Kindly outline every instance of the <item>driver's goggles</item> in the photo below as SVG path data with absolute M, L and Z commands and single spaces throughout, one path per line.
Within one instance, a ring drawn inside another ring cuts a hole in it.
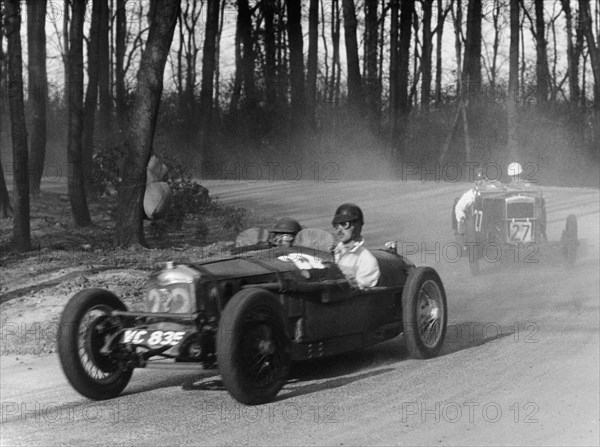
M 333 223 L 333 227 L 336 229 L 340 228 L 345 230 L 349 229 L 352 225 L 352 222 L 348 221 L 346 222 Z
M 290 234 L 277 234 L 274 238 L 275 240 L 285 242 L 291 242 L 294 240 L 294 236 Z

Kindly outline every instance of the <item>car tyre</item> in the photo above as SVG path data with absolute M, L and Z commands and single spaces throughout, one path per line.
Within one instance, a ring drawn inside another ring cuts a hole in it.
M 284 385 L 289 373 L 290 359 L 290 341 L 287 331 L 283 310 L 276 296 L 269 292 L 259 288 L 248 288 L 236 293 L 227 304 L 221 316 L 217 336 L 217 364 L 225 387 L 234 398 L 243 404 L 250 405 L 262 404 L 272 401 Z
M 578 230 L 577 219 L 575 215 L 571 214 L 567 216 L 565 229 L 563 232 L 561 240 L 562 244 L 563 254 L 565 258 L 567 265 L 572 266 L 575 262 L 578 243 Z
M 84 396 L 96 400 L 102 400 L 117 397 L 128 384 L 132 375 L 132 369 L 124 366 L 122 362 L 115 358 L 113 353 L 106 354 L 101 352 L 107 341 L 114 340 L 121 328 L 118 321 L 110 315 L 113 310 L 126 310 L 126 306 L 111 292 L 101 289 L 86 289 L 73 296 L 66 306 L 62 314 L 57 334 L 57 347 L 62 369 L 74 389 Z
M 430 358 L 436 355 L 441 348 L 444 341 L 447 322 L 447 305 L 445 291 L 441 279 L 435 270 L 429 267 L 416 267 L 409 275 L 405 284 L 402 296 L 402 305 L 404 332 L 408 350 L 413 358 Z

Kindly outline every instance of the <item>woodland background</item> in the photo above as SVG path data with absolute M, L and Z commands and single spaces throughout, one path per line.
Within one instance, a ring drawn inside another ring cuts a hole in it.
M 113 189 L 117 191 L 114 234 L 115 245 L 145 244 L 141 199 L 145 188 L 145 167 L 152 153 L 162 156 L 172 168 L 169 180 L 178 193 L 179 204 L 208 204 L 207 193 L 196 180 L 211 177 L 243 180 L 245 176 L 285 179 L 288 164 L 304 167 L 302 180 L 313 180 L 316 174 L 340 178 L 403 178 L 407 165 L 432 168 L 497 163 L 502 166 L 513 160 L 535 167 L 545 183 L 598 186 L 600 135 L 600 0 L 591 0 L 245 0 L 233 1 L 215 0 L 1 0 L 2 42 L 0 46 L 0 173 L 0 212 L 3 226 L 12 218 L 12 247 L 19 251 L 30 250 L 30 199 L 40 193 L 41 179 L 67 178 L 70 212 L 75 226 L 84 227 L 92 222 L 88 204 Z M 5 183 L 15 185 L 9 195 Z

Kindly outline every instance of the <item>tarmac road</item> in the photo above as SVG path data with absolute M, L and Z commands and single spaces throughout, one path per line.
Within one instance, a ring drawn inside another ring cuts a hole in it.
M 335 206 L 350 200 L 363 207 L 366 222 L 364 232 L 368 246 L 375 247 L 394 239 L 417 265 L 431 265 L 440 272 L 448 297 L 449 325 L 444 348 L 437 358 L 417 361 L 408 357 L 401 337 L 358 352 L 319 361 L 298 364 L 276 403 L 248 408 L 232 400 L 217 377 L 209 372 L 190 371 L 138 370 L 123 395 L 110 401 L 94 402 L 82 398 L 66 383 L 56 357 L 1 357 L 1 445 L 501 445 L 599 445 L 600 433 L 600 323 L 599 190 L 576 188 L 545 188 L 549 241 L 558 242 L 568 213 L 578 216 L 580 245 L 575 269 L 564 267 L 555 246 L 538 253 L 502 253 L 499 262 L 483 262 L 481 276 L 471 277 L 466 260 L 456 258 L 450 226 L 450 208 L 454 199 L 469 186 L 465 184 L 371 181 L 343 182 L 213 182 L 202 182 L 224 203 L 253 208 L 279 217 L 287 215 L 297 218 L 303 226 L 328 229 Z

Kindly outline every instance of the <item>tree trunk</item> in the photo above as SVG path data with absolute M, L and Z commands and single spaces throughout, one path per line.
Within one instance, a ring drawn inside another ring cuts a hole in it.
M 399 67 L 398 60 L 399 54 L 398 50 L 399 36 L 399 28 L 398 24 L 400 0 L 391 0 L 390 7 L 390 67 L 389 98 L 390 143 L 392 150 L 391 156 L 394 161 L 396 157 L 395 151 L 398 126 L 399 104 Z
M 437 0 L 437 21 L 436 30 L 437 34 L 436 52 L 436 68 L 435 91 L 435 99 L 436 105 L 440 104 L 442 100 L 442 57 L 443 35 L 445 17 L 442 6 L 442 0 Z
M 346 48 L 348 88 L 348 99 L 349 105 L 352 111 L 357 117 L 364 105 L 364 98 L 362 88 L 362 82 L 360 70 L 360 63 L 358 55 L 357 28 L 357 23 L 354 0 L 342 0 L 344 23 L 344 32 Z
M 12 208 L 2 165 L 0 157 L 0 218 L 9 218 L 12 214 Z M 0 7 L 0 86 L 4 85 L 3 78 L 4 54 L 2 42 L 4 34 L 3 27 L 4 22 L 3 9 Z M 0 108 L 0 130 L 2 127 L 1 119 L 2 115 L 2 111 Z
M 0 219 L 4 218 L 8 218 L 12 215 L 13 211 L 10 201 L 10 198 L 6 183 L 2 166 L 1 159 L 0 162 Z
M 433 0 L 423 0 L 423 31 L 422 29 L 423 38 L 421 64 L 422 81 L 421 86 L 421 105 L 426 112 L 429 108 L 430 97 L 431 91 L 431 70 L 432 42 L 431 21 Z
M 15 205 L 13 223 L 13 242 L 17 251 L 23 252 L 30 249 L 30 208 L 28 162 L 28 151 L 27 134 L 24 107 L 24 102 L 22 64 L 22 53 L 20 32 L 21 26 L 21 6 L 19 0 L 6 0 L 5 4 L 6 10 L 6 33 L 8 41 L 8 60 L 9 104 L 11 123 L 14 189 Z
M 507 103 L 508 133 L 508 157 L 510 162 L 514 162 L 518 160 L 519 149 L 518 148 L 518 138 L 517 134 L 518 122 L 517 102 L 519 93 L 519 36 L 520 32 L 519 27 L 520 20 L 519 15 L 519 0 L 510 0 L 510 42 L 509 65 L 509 91 Z
M 152 153 L 152 144 L 163 86 L 164 69 L 172 41 L 180 6 L 180 0 L 154 0 L 149 34 L 147 42 L 141 58 L 134 103 L 129 124 L 129 131 L 126 145 L 125 164 L 128 168 L 123 174 L 123 180 L 118 189 L 117 220 L 115 230 L 115 241 L 118 246 L 126 246 L 132 244 L 146 245 L 143 229 L 143 200 L 146 183 L 146 169 Z
M 36 196 L 40 191 L 40 184 L 44 168 L 46 145 L 46 121 L 47 87 L 45 18 L 47 0 L 27 0 L 28 68 L 29 101 L 31 109 L 31 129 L 32 127 L 30 154 L 30 192 Z
M 115 82 L 116 106 L 117 124 L 121 132 L 125 130 L 124 126 L 127 119 L 125 76 L 124 64 L 126 47 L 127 26 L 126 17 L 126 0 L 117 0 L 116 15 L 116 43 L 115 66 Z
M 545 37 L 544 3 L 544 0 L 534 0 L 536 17 L 536 30 L 535 34 L 536 44 L 536 59 L 537 99 L 538 103 L 541 104 L 546 102 L 548 98 L 549 76 L 549 72 L 546 49 L 547 45 Z
M 75 226 L 86 226 L 90 224 L 91 220 L 85 193 L 82 148 L 83 118 L 83 32 L 85 16 L 86 0 L 74 0 L 72 7 L 72 15 L 69 33 L 68 72 L 69 81 L 67 86 L 68 98 L 67 110 L 68 124 L 67 158 L 68 164 L 68 188 L 72 214 Z
M 314 119 L 316 111 L 317 78 L 318 62 L 318 35 L 319 13 L 318 15 L 319 0 L 310 0 L 309 11 L 309 42 L 307 64 L 307 80 L 306 84 L 307 92 L 307 117 L 311 124 L 314 124 Z
M 409 76 L 410 48 L 412 29 L 412 21 L 415 9 L 415 0 L 408 0 L 406 1 L 401 1 L 400 22 L 400 38 L 398 64 L 399 65 L 398 76 L 399 109 L 402 115 L 407 115 L 410 110 L 410 106 L 408 92 Z
M 263 0 L 260 4 L 264 18 L 265 28 L 265 34 L 264 38 L 265 46 L 265 83 L 267 107 L 274 108 L 277 96 L 276 81 L 276 45 L 274 19 L 275 15 L 275 0 Z
M 481 76 L 481 46 L 482 36 L 481 31 L 482 9 L 482 0 L 470 0 L 467 12 L 467 30 L 464 55 L 464 65 L 462 74 L 463 94 L 470 98 L 479 99 L 482 79 Z
M 235 61 L 235 67 L 234 78 L 229 109 L 229 113 L 232 114 L 238 110 L 240 97 L 241 97 L 242 79 L 242 60 L 241 37 L 240 27 L 237 25 L 236 30 L 234 43 Z M 239 20 L 239 13 L 238 15 L 238 22 Z
M 109 39 L 109 15 L 108 0 L 100 0 L 100 18 L 98 30 L 98 87 L 99 103 L 98 112 L 99 144 L 102 147 L 108 143 L 108 138 L 110 134 L 110 128 L 112 103 L 110 85 Z
M 207 13 L 202 65 L 202 76 L 200 98 L 200 147 L 203 154 L 210 149 L 210 136 L 212 124 L 213 96 L 214 77 L 216 64 L 216 44 L 218 32 L 219 22 L 220 0 L 207 0 Z
M 375 129 L 379 125 L 380 117 L 380 106 L 381 100 L 380 95 L 378 69 L 378 33 L 379 29 L 378 18 L 378 0 L 365 0 L 365 37 L 366 57 L 365 71 L 366 99 L 368 114 L 368 118 L 371 128 Z
M 339 49 L 340 39 L 340 29 L 339 0 L 332 0 L 331 5 L 331 18 L 332 48 L 332 71 L 330 91 L 329 102 L 337 105 L 339 97 L 339 81 L 341 68 L 340 63 Z
M 285 22 L 286 8 L 286 2 L 283 0 L 277 0 L 277 27 L 276 32 L 277 40 L 277 61 L 276 65 L 277 69 L 277 96 L 279 101 L 284 104 L 287 104 L 287 100 L 289 83 L 288 73 L 289 63 L 288 55 L 287 51 L 288 47 L 286 39 L 287 33 Z
M 101 0 L 93 0 L 91 24 L 90 27 L 90 35 L 88 47 L 88 83 L 85 97 L 84 110 L 82 145 L 82 159 L 84 174 L 84 178 L 86 182 L 86 186 L 90 186 L 91 176 L 90 176 L 93 160 L 95 124 L 95 119 L 98 96 L 98 77 L 99 69 L 98 64 L 99 48 L 98 44 L 101 9 Z
M 592 70 L 594 78 L 594 108 L 600 111 L 600 48 L 596 42 L 593 34 L 591 14 L 590 13 L 589 0 L 579 0 L 580 8 L 582 13 L 583 27 L 583 31 L 588 47 L 592 66 Z
M 570 0 L 560 0 L 565 14 L 567 37 L 567 59 L 568 65 L 567 69 L 569 81 L 569 99 L 572 105 L 577 105 L 579 100 L 578 67 L 575 61 L 576 57 L 575 50 L 573 43 L 573 35 L 572 14 L 570 4 Z
M 296 130 L 302 129 L 306 123 L 305 108 L 306 107 L 305 96 L 304 61 L 303 60 L 303 40 L 301 24 L 301 0 L 288 0 L 287 4 L 288 20 L 287 24 L 290 56 L 290 72 L 291 94 L 292 122 L 292 127 Z
M 251 110 L 255 108 L 257 100 L 256 96 L 254 76 L 255 61 L 254 54 L 254 42 L 252 36 L 252 15 L 249 7 L 248 0 L 238 0 L 238 24 L 242 46 L 242 70 L 245 98 L 245 104 L 247 109 Z

